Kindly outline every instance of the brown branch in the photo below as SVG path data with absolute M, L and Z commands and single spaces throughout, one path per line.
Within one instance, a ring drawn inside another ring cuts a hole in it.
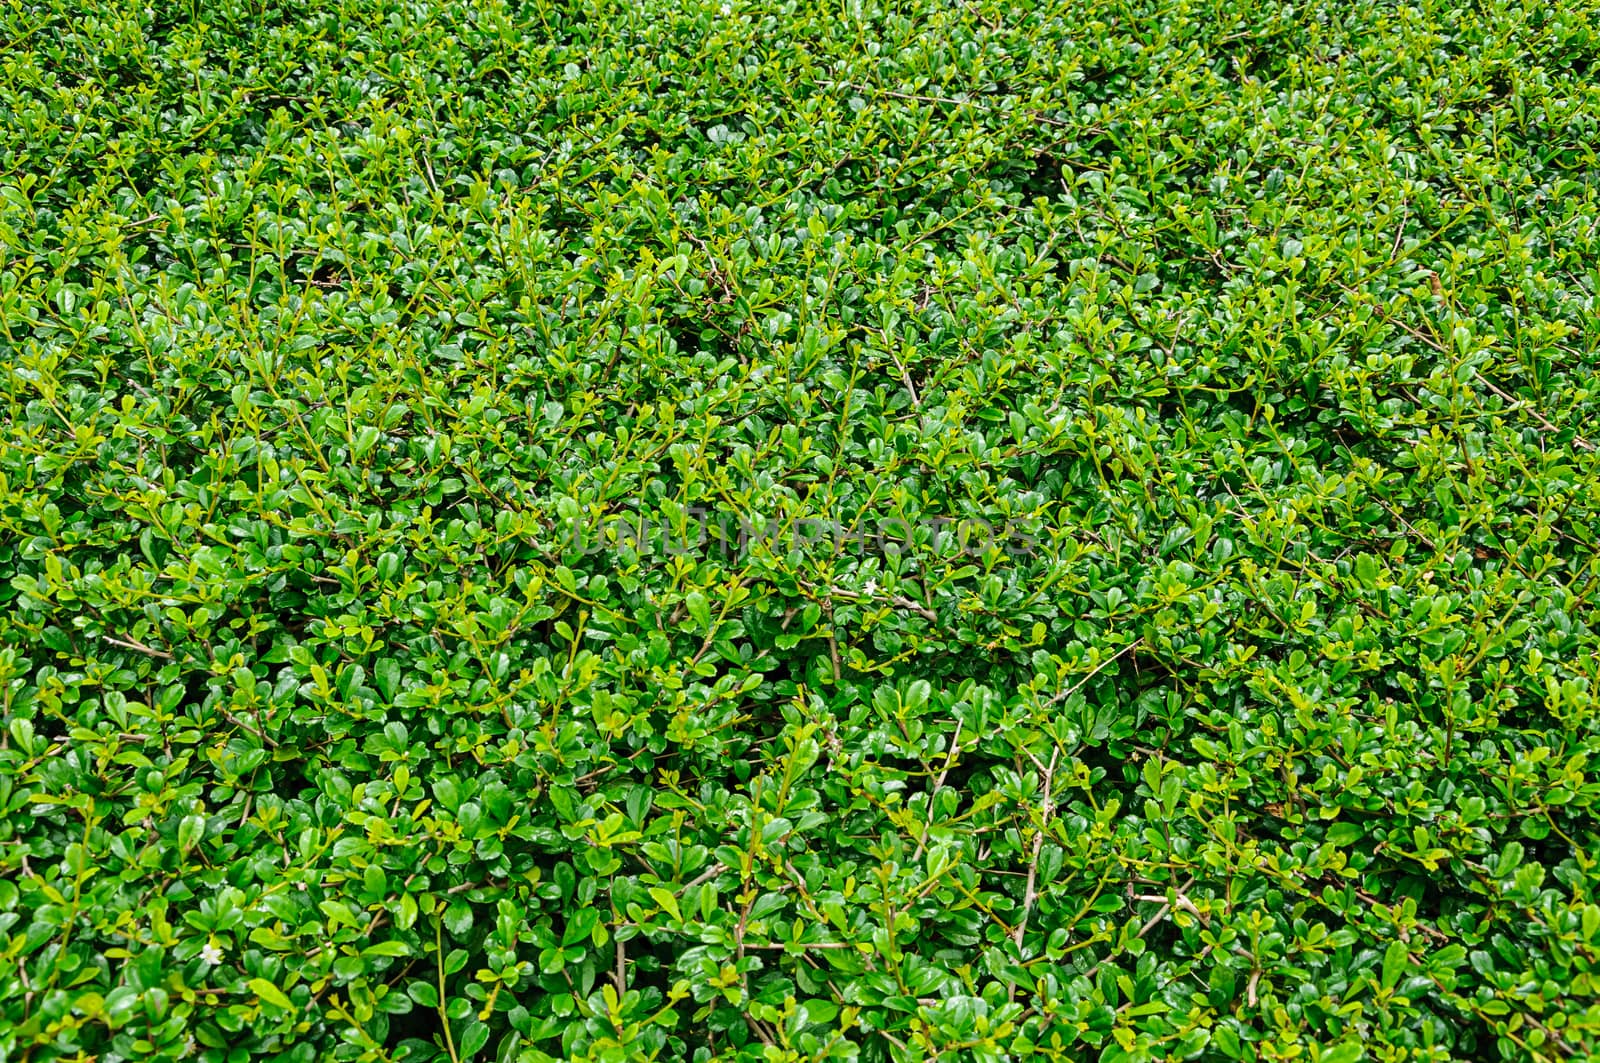
M 932 823 L 932 803 L 942 789 L 945 781 L 953 765 L 960 744 L 961 722 L 958 718 L 948 752 L 942 769 L 929 792 L 929 819 L 925 824 L 914 853 L 911 859 L 912 863 L 918 862 L 924 851 Z
M 902 595 L 897 595 L 892 598 L 893 603 L 903 608 L 912 610 L 930 621 L 938 622 L 939 617 L 936 611 L 929 607 Z
M 885 352 L 896 367 L 909 393 L 915 407 L 921 410 L 921 402 L 916 388 L 906 368 L 892 351 L 887 349 L 887 341 Z
M 1523 400 L 1517 399 L 1487 379 L 1475 369 L 1474 374 L 1477 379 L 1496 395 L 1511 405 L 1513 409 L 1519 408 L 1528 411 L 1547 431 L 1556 432 L 1560 430 L 1539 411 Z M 1583 450 L 1593 452 L 1596 446 L 1578 434 L 1573 440 L 1573 444 Z
M 277 743 L 258 728 L 240 719 L 219 705 L 217 709 L 222 716 L 237 726 L 242 728 L 255 736 L 270 749 L 277 749 Z
M 626 956 L 625 943 L 617 933 L 617 927 L 613 927 L 612 933 L 615 944 L 615 968 L 613 979 L 619 998 L 623 995 L 626 989 Z
M 1041 809 L 1041 820 L 1033 841 L 1022 908 L 1019 922 L 1014 932 L 1014 941 L 1019 950 L 1022 946 L 1031 910 L 1037 897 L 1036 886 L 1038 862 L 1041 854 L 1045 831 L 1054 813 L 1054 805 L 1052 793 L 1054 773 L 1059 759 L 1060 750 L 1057 746 L 1053 751 L 1049 765 L 1045 769 L 1043 777 L 1044 800 Z
M 1052 697 L 1049 701 L 1045 703 L 1045 707 L 1051 707 L 1066 699 L 1079 690 L 1104 669 L 1142 644 L 1144 640 L 1141 635 L 1111 656 L 1100 662 L 1076 683 Z
M 689 890 L 703 883 L 726 869 L 725 865 L 715 861 L 712 865 L 694 879 L 687 883 L 678 890 L 676 896 L 680 897 Z
M 176 659 L 169 652 L 134 641 L 116 638 L 105 634 L 102 638 L 105 642 L 152 656 L 168 660 Z

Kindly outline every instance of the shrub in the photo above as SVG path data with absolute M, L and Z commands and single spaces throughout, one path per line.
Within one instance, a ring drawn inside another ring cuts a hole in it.
M 572 3 L 227 0 L 199 6 L 17 0 L 0 10 L 0 390 L 0 1055 L 7 1059 L 404 1060 L 866 1059 L 1557 1060 L 1597 1050 L 1597 513 L 1595 4 L 1280 4 L 1248 0 Z

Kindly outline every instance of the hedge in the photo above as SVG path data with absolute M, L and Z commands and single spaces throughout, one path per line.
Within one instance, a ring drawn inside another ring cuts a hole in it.
M 1599 442 L 1600 4 L 1371 0 L 843 0 L 216 0 L 207 4 L 9 0 L 0 15 L 0 1059 L 272 1061 L 813 1060 L 1570 1060 L 1600 1052 L 1600 783 Z

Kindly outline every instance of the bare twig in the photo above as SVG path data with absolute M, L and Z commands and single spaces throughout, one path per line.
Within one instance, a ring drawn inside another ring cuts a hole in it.
M 896 367 L 911 397 L 913 404 L 917 409 L 921 409 L 920 397 L 909 373 L 904 365 L 885 343 L 885 352 Z
M 175 659 L 171 653 L 135 641 L 116 638 L 108 635 L 101 636 L 105 642 L 152 656 L 168 660 Z
M 893 603 L 903 608 L 911 610 L 931 621 L 935 621 L 939 619 L 937 612 L 930 608 L 905 596 L 897 595 L 892 598 Z
M 256 737 L 270 749 L 277 749 L 277 743 L 258 728 L 235 716 L 226 709 L 219 705 L 218 710 L 222 716 L 237 726 L 242 728 Z
M 943 96 L 923 95 L 899 92 L 859 83 L 820 81 L 820 85 L 873 94 L 894 99 L 952 106 L 969 106 L 979 111 L 993 112 L 999 109 L 970 98 L 964 99 Z M 1068 128 L 1073 124 L 1035 111 L 1024 110 L 1017 112 L 1049 125 Z
M 450 1019 L 447 1008 L 449 1001 L 445 983 L 445 956 L 442 943 L 443 919 L 441 918 L 435 923 L 435 950 L 437 957 L 437 1011 L 440 1019 L 449 1056 L 453 1063 L 462 1063 L 455 1047 L 450 1026 Z
M 1431 539 L 1415 528 L 1401 512 L 1382 499 L 1377 499 L 1380 505 L 1405 526 L 1407 530 L 1429 549 L 1437 553 L 1439 548 Z
M 421 158 L 430 187 L 434 194 L 438 195 L 440 191 L 429 156 L 429 145 L 424 145 L 424 151 Z
M 1144 923 L 1137 936 L 1142 937 L 1150 931 L 1169 914 L 1173 904 L 1162 898 L 1155 898 L 1162 903 L 1162 907 Z M 1185 895 L 1187 890 L 1194 884 L 1192 876 L 1185 884 L 1175 889 L 1175 898 L 1181 899 L 1188 909 L 1199 915 Z
M 835 684 L 839 683 L 842 677 L 841 659 L 833 619 L 833 611 L 831 599 L 825 604 L 825 611 L 828 618 L 828 630 L 827 639 L 829 647 L 832 667 L 833 680 Z
M 1131 896 L 1131 900 L 1148 903 L 1156 903 L 1169 906 L 1174 905 L 1181 910 L 1188 912 L 1193 915 L 1204 923 L 1209 924 L 1210 920 L 1208 915 L 1198 909 L 1182 890 L 1178 890 L 1171 905 L 1164 896 L 1140 894 Z M 1164 915 L 1167 909 L 1165 907 L 1160 914 Z
M 1554 432 L 1559 431 L 1558 427 L 1548 420 L 1543 414 L 1528 403 L 1509 394 L 1474 370 L 1474 374 L 1479 381 L 1496 395 L 1511 405 L 1513 409 L 1519 408 L 1527 411 L 1548 431 Z M 1572 443 L 1581 449 L 1592 452 L 1596 450 L 1596 446 L 1581 436 L 1575 436 Z
M 1057 746 L 1052 753 L 1050 761 L 1044 772 L 1043 783 L 1044 798 L 1041 808 L 1041 820 L 1033 840 L 1020 919 L 1014 933 L 1014 941 L 1018 948 L 1022 946 L 1031 910 L 1037 896 L 1036 887 L 1037 869 L 1046 829 L 1054 813 L 1053 790 L 1053 778 L 1061 750 Z
M 1066 699 L 1079 690 L 1104 669 L 1143 643 L 1143 636 L 1140 636 L 1119 650 L 1111 656 L 1100 662 L 1076 683 L 1052 697 L 1044 706 L 1051 707 Z
M 680 897 L 689 890 L 703 883 L 726 869 L 725 865 L 715 862 L 695 878 L 681 887 L 677 893 Z
M 929 792 L 929 802 L 930 806 L 928 820 L 925 824 L 911 860 L 914 865 L 923 854 L 932 823 L 932 803 L 942 789 L 945 781 L 952 767 L 960 745 L 961 722 L 958 718 L 955 731 L 952 736 L 950 746 L 942 769 Z
M 988 18 L 967 0 L 962 0 L 963 4 L 971 14 L 985 24 L 990 30 L 997 31 L 1001 30 L 1004 26 L 1001 22 Z

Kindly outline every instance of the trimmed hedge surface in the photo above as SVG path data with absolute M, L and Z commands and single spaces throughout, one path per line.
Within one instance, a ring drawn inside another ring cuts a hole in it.
M 1579 1059 L 1600 1049 L 1596 537 L 1600 535 L 1597 4 L 1175 0 L 804 2 L 240 0 L 188 5 L 10 0 L 0 24 L 0 1058 L 270 1060 L 1302 1060 Z

